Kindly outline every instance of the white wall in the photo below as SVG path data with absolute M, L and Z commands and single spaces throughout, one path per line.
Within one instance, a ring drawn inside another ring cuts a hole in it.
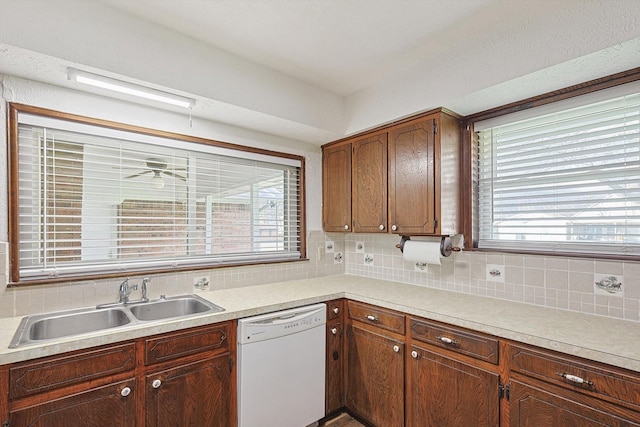
M 301 81 L 151 23 L 120 12 L 97 1 L 63 1 L 3 0 L 0 4 L 0 42 L 100 70 L 118 74 L 145 82 L 204 97 L 253 111 L 260 112 L 317 128 L 338 131 L 343 129 L 343 101 L 341 97 Z M 37 62 L 33 64 L 35 73 L 47 71 Z

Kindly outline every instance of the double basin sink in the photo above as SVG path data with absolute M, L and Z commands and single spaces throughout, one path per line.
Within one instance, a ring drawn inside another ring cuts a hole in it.
M 181 318 L 198 314 L 213 313 L 224 311 L 224 309 L 196 295 L 191 294 L 159 299 L 141 303 L 117 305 L 113 307 L 103 308 L 90 308 L 27 316 L 22 320 L 8 348 L 16 348 L 21 346 L 73 336 L 97 332 L 129 325 Z

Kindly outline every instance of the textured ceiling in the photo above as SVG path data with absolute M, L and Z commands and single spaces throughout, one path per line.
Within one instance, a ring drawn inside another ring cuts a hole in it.
M 82 87 L 66 79 L 68 66 L 195 98 L 197 104 L 190 113 L 193 117 L 317 145 L 420 112 L 441 106 L 466 115 L 640 66 L 640 0 L 612 0 L 0 0 L 0 74 L 142 104 L 138 99 Z M 1 83 L 5 99 L 40 104 L 47 88 L 4 79 Z M 71 101 L 70 111 L 84 112 Z M 119 112 L 108 110 L 117 121 Z M 155 108 L 172 109 L 148 103 Z
M 408 66 L 425 55 L 425 47 L 441 33 L 452 27 L 457 27 L 471 37 L 477 29 L 469 23 L 474 15 L 496 1 L 492 0 L 338 0 L 191 0 L 187 1 L 165 0 L 100 0 L 106 4 L 171 29 L 341 95 L 348 95 L 372 85 L 379 80 Z

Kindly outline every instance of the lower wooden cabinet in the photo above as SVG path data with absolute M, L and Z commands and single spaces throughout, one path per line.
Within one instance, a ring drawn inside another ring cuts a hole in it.
M 352 412 L 375 426 L 394 427 L 404 427 L 404 342 L 361 327 L 351 323 L 347 328 L 347 364 L 346 407 Z
M 640 373 L 626 370 L 552 351 L 500 339 L 490 335 L 431 320 L 411 317 L 399 312 L 348 300 L 347 309 L 345 406 L 348 410 L 374 427 L 609 427 L 640 427 Z
M 97 426 L 122 427 L 163 426 L 232 427 L 236 426 L 235 365 L 236 334 L 235 321 L 222 323 L 139 339 L 134 341 L 58 355 L 14 364 L 0 370 L 1 388 L 9 391 L 0 398 L 1 425 L 12 427 L 78 427 Z
M 445 356 L 415 345 L 411 349 L 407 371 L 409 387 L 407 391 L 407 427 L 499 427 L 499 391 L 500 383 L 499 374 Z
M 9 415 L 9 426 L 14 427 L 28 426 L 33 427 L 72 427 L 107 426 L 136 427 L 136 392 L 135 380 L 132 379 L 95 388 L 91 388 L 72 395 L 57 399 L 46 400 L 28 407 L 11 411 Z
M 581 427 L 602 426 L 617 427 L 640 426 L 640 374 L 555 352 L 513 343 L 507 346 L 509 359 L 505 361 L 509 368 L 510 376 L 509 418 L 510 426 L 562 427 Z
M 226 427 L 232 425 L 232 416 L 228 402 L 231 391 L 231 382 L 230 358 L 229 354 L 223 354 L 204 361 L 182 365 L 147 375 L 145 381 L 145 415 L 147 427 L 204 426 Z
M 640 426 L 640 413 L 584 396 L 578 393 L 565 391 L 548 384 L 533 382 L 523 382 L 512 379 L 510 385 L 509 426 L 514 427 L 623 427 Z

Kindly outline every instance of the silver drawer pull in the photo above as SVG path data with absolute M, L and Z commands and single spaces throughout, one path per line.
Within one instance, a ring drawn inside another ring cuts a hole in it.
M 412 350 L 411 355 L 414 359 L 417 359 L 418 357 L 418 353 L 417 351 L 413 351 Z
M 583 385 L 582 384 L 590 386 L 594 386 L 596 384 L 593 382 L 574 375 L 563 373 L 558 373 L 556 374 L 574 383 Z
M 333 310 L 334 313 L 337 314 L 339 313 L 339 309 L 338 307 L 334 307 Z
M 158 389 L 161 385 L 162 384 L 161 380 L 157 379 L 152 382 L 152 386 L 154 389 Z
M 371 315 L 367 315 L 366 318 L 368 320 L 374 322 L 378 322 L 379 320 L 379 318 L 375 316 Z
M 337 328 L 332 328 L 331 331 L 332 334 L 335 335 L 337 334 Z
M 447 337 L 441 336 L 437 336 L 436 339 L 448 345 L 458 346 L 459 344 L 459 342 L 458 341 Z
M 398 345 L 394 345 L 393 347 L 393 351 L 397 353 L 400 351 L 400 347 Z
M 125 397 L 129 396 L 131 392 L 131 388 L 129 387 L 125 387 L 120 391 L 121 396 Z

